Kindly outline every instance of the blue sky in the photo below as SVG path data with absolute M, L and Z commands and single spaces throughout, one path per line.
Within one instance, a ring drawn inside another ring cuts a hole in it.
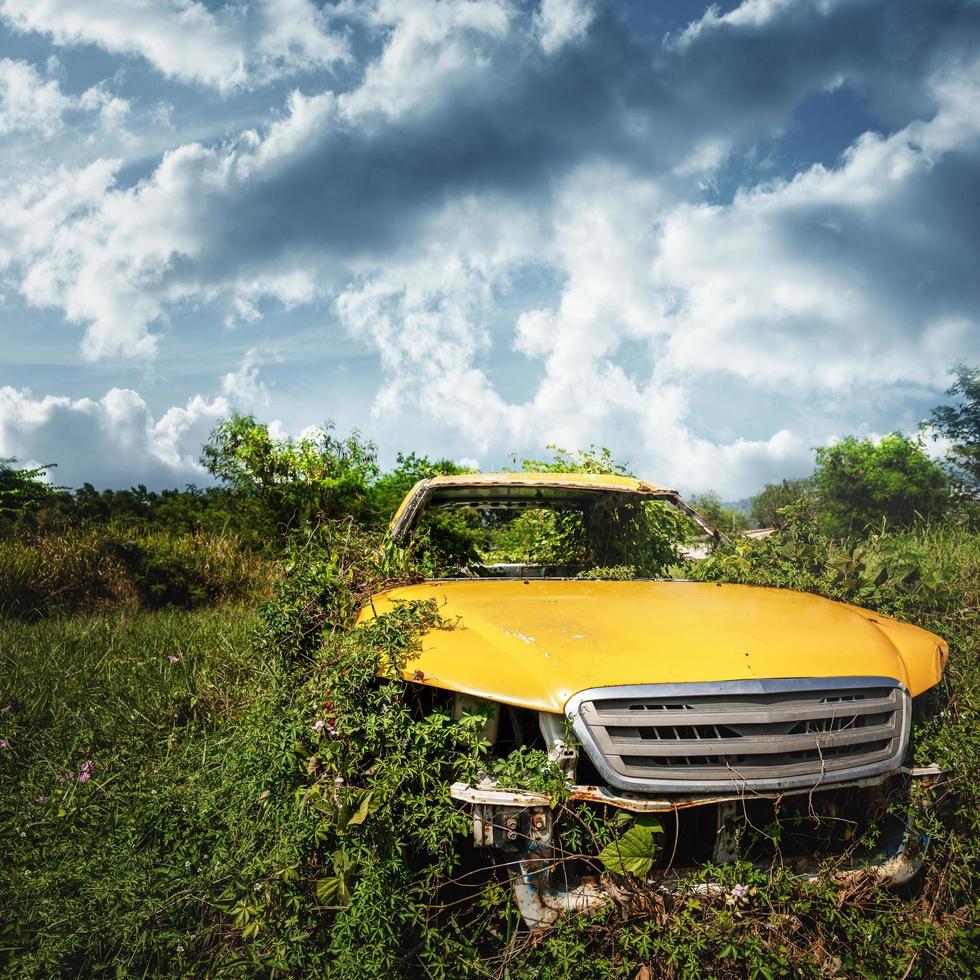
M 212 425 L 233 409 L 253 412 L 292 435 L 328 419 L 376 439 L 387 462 L 403 449 L 495 466 L 548 445 L 606 445 L 643 475 L 690 492 L 713 488 L 729 499 L 749 495 L 768 481 L 809 471 L 813 448 L 843 435 L 911 431 L 940 399 L 954 360 L 980 361 L 980 9 L 974 0 L 750 0 L 722 3 L 591 0 L 155 0 L 0 0 L 0 455 L 58 465 L 57 482 L 161 486 L 203 481 L 197 452 Z

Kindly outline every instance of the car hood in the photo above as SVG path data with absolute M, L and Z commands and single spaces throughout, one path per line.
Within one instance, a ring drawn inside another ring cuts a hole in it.
M 428 632 L 419 656 L 406 666 L 407 679 L 487 699 L 558 713 L 573 694 L 588 688 L 615 685 L 799 677 L 868 676 L 897 678 L 915 695 L 938 682 L 945 664 L 947 645 L 932 633 L 867 610 L 801 592 L 737 585 L 678 581 L 476 580 L 433 581 L 394 589 L 375 596 L 360 618 L 381 614 L 397 602 L 435 598 L 451 628 Z

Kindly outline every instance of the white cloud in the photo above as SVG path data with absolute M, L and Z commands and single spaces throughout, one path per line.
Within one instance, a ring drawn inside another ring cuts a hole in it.
M 253 411 L 268 408 L 270 401 L 270 392 L 266 384 L 259 379 L 259 368 L 271 360 L 279 360 L 274 352 L 252 348 L 246 352 L 238 368 L 224 375 L 221 386 L 223 395 L 235 411 Z
M 253 9 L 235 3 L 213 10 L 193 0 L 0 0 L 0 15 L 16 30 L 46 34 L 57 45 L 94 44 L 113 54 L 142 56 L 166 76 L 182 81 L 202 83 L 224 91 L 263 83 L 281 75 L 318 68 L 328 68 L 348 57 L 343 38 L 331 32 L 325 15 L 309 0 L 258 0 Z
M 368 23 L 387 32 L 387 39 L 380 55 L 367 66 L 361 85 L 342 99 L 344 113 L 350 118 L 369 117 L 375 113 L 396 116 L 452 94 L 457 87 L 464 85 L 476 96 L 485 84 L 493 84 L 489 70 L 493 62 L 485 42 L 500 41 L 508 34 L 514 12 L 507 0 L 376 0 L 365 8 L 364 15 Z
M 595 11 L 591 0 L 541 0 L 541 4 L 537 17 L 537 23 L 540 43 L 543 51 L 550 55 L 584 35 L 594 19 Z
M 105 82 L 90 88 L 77 97 L 65 95 L 57 78 L 45 77 L 29 62 L 1 58 L 0 63 L 0 135 L 23 133 L 35 140 L 38 135 L 49 138 L 63 129 L 66 115 L 71 112 L 96 113 L 99 126 L 104 132 L 125 135 L 124 124 L 130 110 L 130 102 L 113 94 Z
M 61 91 L 58 80 L 46 79 L 29 63 L 3 58 L 0 62 L 0 134 L 24 131 L 50 135 L 60 129 L 63 115 L 72 103 Z
M 58 464 L 52 479 L 58 484 L 77 485 L 87 481 L 100 486 L 119 486 L 140 481 L 162 486 L 201 478 L 204 472 L 197 461 L 201 445 L 215 422 L 228 413 L 228 404 L 221 396 L 210 401 L 196 395 L 183 407 L 174 407 L 155 420 L 140 394 L 130 389 L 112 388 L 99 399 L 47 395 L 35 398 L 30 391 L 0 386 L 0 455 Z
M 200 451 L 216 423 L 234 411 L 254 411 L 269 407 L 269 390 L 259 376 L 259 366 L 277 358 L 272 351 L 247 350 L 238 368 L 223 375 L 220 394 L 209 397 L 199 393 L 188 398 L 184 404 L 171 406 L 156 416 L 139 393 L 129 388 L 113 387 L 99 398 L 74 398 L 58 395 L 34 396 L 30 390 L 0 386 L 0 458 L 11 456 L 41 464 L 56 463 L 53 482 L 74 487 L 86 481 L 102 486 L 121 486 L 141 481 L 153 486 L 172 485 L 208 478 L 199 461 Z
M 980 319 L 965 308 L 957 315 L 943 312 L 950 298 L 934 279 L 960 260 L 956 227 L 934 214 L 942 184 L 933 175 L 951 156 L 975 158 L 980 147 L 980 70 L 975 62 L 954 81 L 941 75 L 932 84 L 940 109 L 930 121 L 914 122 L 888 137 L 867 132 L 848 149 L 838 169 L 813 166 L 790 179 L 740 192 L 730 206 L 678 205 L 663 217 L 661 244 L 650 270 L 660 293 L 675 297 L 677 308 L 666 318 L 670 336 L 664 367 L 688 372 L 706 368 L 728 372 L 758 383 L 837 389 L 860 382 L 905 380 L 937 385 L 955 354 L 980 354 Z

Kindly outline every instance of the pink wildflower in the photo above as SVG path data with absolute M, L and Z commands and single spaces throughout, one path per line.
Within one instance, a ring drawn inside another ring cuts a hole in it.
M 6 739 L 0 738 L 0 750 L 6 749 L 10 746 Z
M 86 760 L 80 768 L 78 776 L 78 781 L 82 783 L 89 781 L 91 777 L 93 769 L 92 761 Z
M 179 662 L 181 658 L 177 655 L 168 655 L 168 659 L 171 664 L 175 664 Z
M 319 732 L 323 730 L 325 723 L 323 719 L 318 719 L 312 726 L 314 732 Z

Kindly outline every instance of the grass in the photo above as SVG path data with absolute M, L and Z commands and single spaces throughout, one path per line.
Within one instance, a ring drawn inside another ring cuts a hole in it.
M 0 718 L 0 733 L 8 745 L 0 756 L 0 822 L 8 842 L 0 878 L 0 962 L 14 975 L 74 973 L 85 964 L 89 970 L 111 949 L 162 965 L 174 956 L 181 940 L 170 941 L 175 930 L 187 937 L 187 909 L 176 919 L 165 914 L 165 905 L 193 884 L 201 858 L 200 846 L 222 801 L 211 796 L 216 768 L 225 764 L 237 730 L 268 684 L 268 672 L 254 657 L 250 638 L 256 614 L 244 606 L 204 610 L 131 611 L 50 619 L 33 624 L 7 618 L 0 621 L 0 707 L 11 706 Z
M 271 579 L 271 563 L 248 550 L 236 535 L 201 532 L 183 535 L 108 525 L 28 536 L 0 539 L 0 614 L 32 620 L 52 615 L 130 607 L 155 608 L 170 606 L 193 608 L 217 602 L 240 601 L 268 591 Z
M 568 922 L 537 943 L 515 936 L 511 900 L 496 884 L 478 894 L 477 911 L 442 925 L 427 910 L 425 840 L 434 854 L 454 845 L 454 813 L 426 759 L 447 757 L 449 721 L 408 720 L 404 732 L 393 723 L 398 701 L 371 689 L 373 701 L 350 701 L 357 718 L 346 722 L 390 768 L 368 767 L 362 747 L 312 732 L 328 703 L 344 732 L 341 690 L 349 676 L 334 650 L 329 615 L 313 630 L 310 613 L 348 574 L 331 559 L 294 567 L 292 591 L 286 589 L 259 615 L 253 601 L 156 610 L 142 593 L 86 584 L 98 551 L 93 538 L 67 536 L 31 557 L 22 544 L 0 545 L 0 580 L 9 613 L 0 619 L 0 906 L 0 974 L 17 977 L 95 975 L 390 975 L 632 978 L 646 964 L 655 976 L 962 976 L 980 967 L 977 886 L 980 846 L 980 536 L 963 528 L 944 526 L 875 536 L 848 546 L 792 538 L 722 555 L 704 575 L 813 589 L 897 614 L 948 638 L 952 654 L 937 714 L 918 723 L 917 761 L 936 761 L 952 770 L 951 820 L 932 823 L 932 858 L 917 895 L 902 897 L 867 888 L 842 893 L 833 882 L 803 887 L 786 875 L 730 867 L 725 880 L 758 886 L 750 904 L 732 907 L 702 899 L 656 905 L 626 922 L 613 913 Z M 141 545 L 207 570 L 217 599 L 269 581 L 268 568 L 241 554 L 226 537 L 163 544 L 145 536 Z M 34 583 L 32 603 L 10 604 L 20 583 Z M 276 633 L 278 647 L 258 640 L 260 622 Z M 300 622 L 296 652 L 280 654 Z M 337 792 L 351 794 L 338 824 Z M 84 586 L 80 598 L 64 599 L 72 582 Z M 46 610 L 102 609 L 41 617 Z

